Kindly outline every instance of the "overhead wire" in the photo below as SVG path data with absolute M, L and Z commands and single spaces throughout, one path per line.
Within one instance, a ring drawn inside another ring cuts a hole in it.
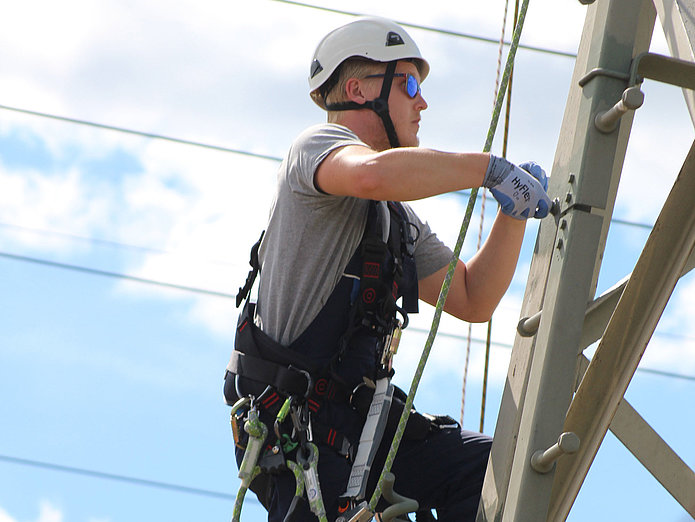
M 177 492 L 234 501 L 236 495 L 202 488 L 185 486 L 177 484 L 128 476 L 105 472 L 46 462 L 33 459 L 28 459 L 5 455 L 0 455 L 0 461 L 11 464 L 27 466 L 41 469 L 73 474 L 96 478 L 122 482 L 134 485 L 152 487 Z
M 183 285 L 153 280 L 141 277 L 70 264 L 37 258 L 0 251 L 0 257 L 24 262 L 64 269 L 106 277 L 114 278 L 172 289 L 218 297 L 229 298 L 237 297 L 233 294 Z
M 100 129 L 113 131 L 143 137 L 160 140 L 217 151 L 231 153 L 262 159 L 279 162 L 282 158 L 275 156 L 222 146 L 214 145 L 192 140 L 185 139 L 154 133 L 142 131 L 80 119 L 57 115 L 16 107 L 5 105 L 0 105 L 0 109 L 38 117 L 87 126 Z
M 27 256 L 0 251 L 0 258 L 40 265 L 99 276 L 120 279 L 138 283 L 162 287 L 187 292 L 225 298 L 236 298 L 234 294 L 227 293 L 196 287 L 161 281 L 88 267 Z M 656 331 L 654 336 L 662 336 L 682 340 L 695 342 L 695 338 L 676 333 Z M 438 335 L 463 340 L 464 335 L 445 332 L 439 332 Z M 407 331 L 422 333 L 426 333 L 429 331 L 411 325 Z M 513 346 L 504 343 L 492 342 L 493 345 L 509 348 Z M 473 338 L 474 343 L 482 340 Z
M 489 43 L 498 44 L 498 39 L 450 30 L 417 24 L 405 21 L 396 21 L 401 25 L 411 28 L 456 37 L 474 40 Z M 363 16 L 363 13 L 338 9 L 290 0 L 271 0 L 276 2 L 290 5 L 300 7 L 349 16 Z M 572 52 L 556 50 L 542 47 L 523 44 L 518 44 L 519 48 L 531 51 L 570 58 L 576 58 L 577 54 Z M 503 41 L 504 45 L 511 46 L 511 41 Z
M 201 288 L 165 282 L 119 273 L 106 271 L 82 266 L 19 255 L 0 251 L 0 257 L 12 260 L 74 271 L 98 276 L 121 279 L 133 282 L 198 294 L 229 299 L 235 299 L 236 295 Z M 663 376 L 695 381 L 695 376 L 691 376 L 647 368 L 639 368 L 638 370 Z M 656 331 L 654 335 L 674 338 L 676 339 L 695 342 L 695 338 L 669 332 Z M 438 336 L 462 340 L 466 339 L 463 335 L 446 332 L 438 332 Z M 410 325 L 408 332 L 427 334 L 429 330 Z M 491 345 L 506 349 L 512 349 L 512 344 L 491 341 Z M 472 338 L 473 343 L 487 343 L 487 340 Z
M 130 250 L 140 252 L 176 256 L 184 255 L 190 257 L 186 252 L 177 251 L 160 248 L 137 245 L 111 240 L 53 230 L 49 230 L 19 225 L 10 223 L 0 222 L 0 228 L 7 228 L 19 233 L 27 233 L 56 238 L 63 240 L 75 241 L 95 245 L 110 247 L 115 249 Z M 200 261 L 228 266 L 234 266 L 238 264 L 227 260 L 203 259 L 199 259 Z
M 0 104 L 0 110 L 3 110 L 74 124 L 147 138 L 162 140 L 173 143 L 240 155 L 249 157 L 277 162 L 281 162 L 283 157 L 253 152 L 242 149 L 220 146 L 192 140 L 132 129 L 80 119 Z M 610 222 L 624 225 L 651 230 L 652 225 L 612 217 Z M 450 193 L 456 196 L 468 198 L 471 190 L 464 190 Z M 0 223 L 0 227 L 8 225 Z M 483 197 L 478 194 L 478 198 Z

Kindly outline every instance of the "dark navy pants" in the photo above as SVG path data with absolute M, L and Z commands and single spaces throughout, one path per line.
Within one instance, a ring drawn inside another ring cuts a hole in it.
M 455 428 L 434 430 L 423 440 L 402 440 L 392 470 L 396 478 L 394 489 L 395 493 L 418 500 L 421 509 L 435 509 L 439 521 L 471 522 L 475 519 L 492 440 L 488 436 Z M 352 464 L 329 447 L 319 446 L 320 454 L 318 464 L 321 489 L 329 521 L 337 518 L 337 499 L 345 490 Z M 282 522 L 287 512 L 295 491 L 294 477 L 289 472 L 270 478 L 275 483 L 268 518 L 268 522 Z M 376 484 L 392 439 L 388 436 L 379 451 L 370 479 L 368 502 Z M 313 522 L 317 519 L 311 512 L 307 503 L 303 502 L 296 513 L 295 521 Z M 386 508 L 383 498 L 378 510 Z

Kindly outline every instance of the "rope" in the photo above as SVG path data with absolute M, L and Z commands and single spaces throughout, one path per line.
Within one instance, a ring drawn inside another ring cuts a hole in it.
M 484 418 L 485 414 L 487 390 L 489 367 L 490 350 L 491 344 L 492 318 L 488 323 L 487 337 L 485 357 L 481 403 L 480 423 L 479 430 L 482 434 L 484 427 Z M 513 77 L 513 64 L 510 73 L 507 88 L 507 94 L 504 133 L 502 154 L 506 159 L 507 153 L 511 107 L 511 100 Z M 515 23 L 514 28 L 516 28 L 519 9 L 519 0 L 515 0 L 515 4 L 514 19 Z
M 403 435 L 408 418 L 413 405 L 414 397 L 435 338 L 443 309 L 469 224 L 479 188 L 475 187 L 472 190 L 458 237 L 436 305 L 432 325 L 409 391 L 390 449 L 373 495 L 370 501 L 370 509 L 375 513 L 377 504 L 382 494 L 385 475 L 390 471 Z M 493 112 L 483 152 L 489 152 L 490 150 L 499 118 L 504 97 L 504 92 L 508 83 L 514 58 L 518 47 L 529 0 L 524 0 L 521 8 L 508 55 L 504 73 L 501 83 L 502 87 Z
M 480 422 L 479 431 L 483 433 L 486 402 L 487 386 L 489 369 L 490 353 L 491 341 L 492 319 L 488 323 L 488 327 L 484 366 L 483 379 L 482 392 L 480 416 Z
M 495 79 L 495 86 L 493 94 L 493 110 L 498 95 L 502 64 L 502 58 L 504 43 L 504 38 L 506 34 L 506 28 L 509 0 L 506 0 L 504 8 L 503 20 L 500 38 L 498 48 L 496 76 Z M 461 394 L 460 425 L 464 426 L 465 397 L 467 386 L 467 380 L 471 348 L 472 330 L 472 324 L 468 323 L 468 329 L 464 369 Z M 482 191 L 480 219 L 476 249 L 479 250 L 481 246 L 484 222 L 485 209 L 485 205 L 487 197 L 487 191 Z M 488 336 L 488 345 L 490 340 Z

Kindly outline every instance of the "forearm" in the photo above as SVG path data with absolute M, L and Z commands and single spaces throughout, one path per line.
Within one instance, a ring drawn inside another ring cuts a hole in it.
M 355 148 L 351 150 L 338 151 L 334 158 L 328 160 L 327 170 L 319 180 L 320 185 L 325 191 L 340 195 L 349 195 L 366 199 L 408 201 L 459 190 L 481 186 L 489 161 L 489 155 L 482 153 L 448 153 L 422 148 L 405 148 L 391 149 L 381 152 L 373 152 L 366 148 L 356 153 Z M 344 176 L 331 176 L 331 171 L 350 172 L 348 179 Z
M 481 248 L 467 263 L 466 278 L 466 283 L 469 306 L 475 310 L 479 320 L 483 321 L 490 317 L 506 292 L 515 272 L 524 236 L 526 221 L 513 219 L 499 212 L 497 216 L 487 239 Z

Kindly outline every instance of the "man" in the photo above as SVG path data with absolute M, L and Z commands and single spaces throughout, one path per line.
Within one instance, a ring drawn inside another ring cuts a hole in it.
M 318 473 L 323 502 L 330 521 L 355 505 L 345 492 L 376 380 L 390 378 L 389 341 L 407 321 L 407 314 L 417 311 L 417 298 L 435 305 L 452 253 L 407 204 L 396 203 L 479 186 L 490 188 L 501 207 L 484 246 L 466 263 L 458 261 L 444 311 L 470 323 L 488 320 L 507 289 L 515 270 L 527 218 L 547 216 L 550 207 L 545 174 L 537 164 L 525 164 L 528 172 L 503 159 L 484 153 L 447 153 L 417 147 L 420 113 L 428 107 L 419 88 L 430 68 L 406 30 L 387 19 L 360 18 L 329 33 L 318 45 L 311 67 L 309 83 L 312 99 L 327 112 L 328 123 L 309 128 L 295 140 L 280 168 L 276 195 L 255 266 L 261 273 L 257 306 L 246 306 L 239 322 L 235 351 L 226 376 L 225 393 L 229 405 L 245 395 L 251 396 L 271 434 L 260 462 L 279 452 L 306 464 L 308 451 L 303 451 L 310 436 L 319 449 Z M 416 499 L 425 512 L 435 508 L 439 520 L 474 520 L 491 442 L 490 437 L 461 430 L 454 422 L 427 422 L 425 430 L 405 435 L 392 469 L 396 477 L 395 492 Z M 290 509 L 297 520 L 316 520 L 309 507 L 294 500 L 295 480 L 289 471 L 261 464 L 265 472 L 253 488 L 269 511 L 270 521 L 281 521 Z M 361 497 L 369 501 L 391 441 L 393 425 L 387 427 Z M 288 397 L 295 410 L 291 425 L 283 431 L 277 405 Z M 295 391 L 289 391 L 287 372 L 303 372 Z M 358 397 L 365 388 L 372 390 L 360 408 Z M 240 298 L 246 297 L 254 277 L 250 278 Z

